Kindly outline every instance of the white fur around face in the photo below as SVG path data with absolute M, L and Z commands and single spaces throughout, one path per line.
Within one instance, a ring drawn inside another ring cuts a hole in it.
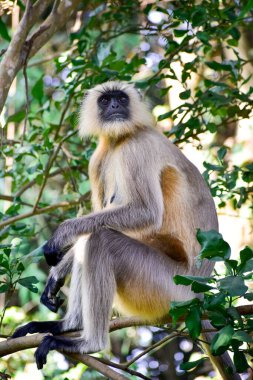
M 119 138 L 136 132 L 136 128 L 150 127 L 154 125 L 154 120 L 152 115 L 138 93 L 133 84 L 129 84 L 128 82 L 110 81 L 99 85 L 88 91 L 83 101 L 80 112 L 79 123 L 79 132 L 81 137 L 92 135 L 95 136 L 106 136 L 114 138 Z M 129 96 L 129 101 L 130 119 L 126 121 L 119 121 L 103 123 L 100 118 L 97 101 L 100 96 L 110 90 L 120 90 L 124 92 Z

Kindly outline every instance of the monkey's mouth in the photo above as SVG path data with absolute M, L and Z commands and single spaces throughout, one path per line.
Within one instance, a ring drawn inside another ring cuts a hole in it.
M 116 121 L 125 120 L 127 119 L 127 115 L 126 115 L 123 113 L 114 113 L 112 114 L 107 116 L 107 120 L 110 121 Z

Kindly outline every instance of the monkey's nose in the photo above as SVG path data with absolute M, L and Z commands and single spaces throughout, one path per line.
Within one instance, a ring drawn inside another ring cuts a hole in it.
M 114 110 L 115 109 L 119 108 L 119 105 L 117 101 L 113 100 L 111 106 Z

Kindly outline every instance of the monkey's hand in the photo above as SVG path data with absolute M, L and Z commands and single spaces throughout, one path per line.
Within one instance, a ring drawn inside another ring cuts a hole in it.
M 52 243 L 53 243 L 52 238 L 44 245 L 43 249 L 44 255 L 48 265 L 51 266 L 56 266 L 62 259 L 64 255 L 71 247 L 71 245 L 67 247 L 57 249 Z
M 71 247 L 76 241 L 78 236 L 83 235 L 81 234 L 92 232 L 93 228 L 92 227 L 94 224 L 93 219 L 85 216 L 68 220 L 59 225 L 53 235 L 43 247 L 45 257 L 48 265 L 52 266 L 56 266 L 61 260 L 64 255 Z
M 73 228 L 71 228 L 73 220 L 67 220 L 60 225 L 54 233 L 52 237 L 46 243 L 43 248 L 45 258 L 49 266 L 56 266 L 62 259 L 65 253 L 72 247 L 73 243 Z
M 57 295 L 57 294 L 60 289 L 64 284 L 64 279 L 55 280 L 55 279 L 51 277 L 48 282 L 41 296 L 40 301 L 43 304 L 51 311 L 56 313 L 61 305 L 63 304 L 64 300 L 58 296 Z

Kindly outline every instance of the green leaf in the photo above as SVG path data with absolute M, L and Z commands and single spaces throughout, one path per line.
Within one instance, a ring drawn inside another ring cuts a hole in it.
M 148 14 L 152 8 L 153 6 L 153 4 L 151 3 L 149 4 L 145 7 L 143 11 L 144 13 L 144 14 L 148 15 Z
M 241 373 L 246 371 L 249 367 L 249 365 L 246 359 L 245 355 L 241 350 L 240 352 L 239 350 L 234 353 L 234 362 L 237 372 Z
M 214 230 L 206 231 L 202 231 L 198 229 L 197 234 L 197 239 L 199 242 L 202 248 L 200 252 L 199 257 L 201 259 L 207 258 L 211 261 L 221 261 L 230 257 L 231 250 L 229 244 L 225 241 L 223 239 L 222 235 L 218 232 Z
M 206 162 L 203 162 L 204 167 L 208 169 L 209 170 L 220 171 L 220 172 L 224 170 L 223 166 L 218 165 L 214 165 Z
M 253 341 L 252 337 L 246 332 L 244 331 L 236 331 L 233 336 L 233 339 L 243 342 L 252 343 Z
M 253 258 L 253 251 L 250 247 L 246 246 L 243 250 L 240 251 L 240 257 L 241 263 L 245 263 L 246 262 L 252 258 Z
M 189 362 L 181 363 L 180 365 L 180 369 L 186 371 L 190 370 L 195 368 L 204 362 L 204 361 L 208 358 L 204 357 L 199 359 L 198 360 Z
M 35 84 L 33 87 L 31 92 L 32 92 L 33 97 L 39 101 L 41 104 L 44 92 L 44 90 L 43 75 Z
M 203 7 L 198 7 L 196 11 L 193 13 L 192 20 L 192 26 L 194 27 L 203 25 L 206 21 L 207 16 L 206 13 L 206 9 Z
M 209 310 L 215 309 L 216 307 L 222 305 L 225 301 L 226 297 L 223 293 L 220 293 L 216 294 L 212 294 L 212 296 L 206 299 L 207 303 L 207 305 L 205 307 Z
M 220 161 L 223 160 L 223 159 L 225 156 L 227 152 L 227 149 L 223 146 L 218 150 L 217 154 Z
M 205 62 L 207 66 L 216 71 L 223 71 L 221 70 L 228 71 L 232 71 L 232 67 L 231 64 L 221 63 L 214 61 L 209 61 Z
M 233 274 L 233 270 L 236 270 L 238 265 L 238 262 L 236 260 L 228 259 L 225 261 L 225 265 L 228 270 L 230 274 Z
M 159 121 L 166 119 L 172 116 L 173 115 L 173 111 L 168 111 L 170 112 L 167 112 L 161 115 L 159 115 L 158 120 Z
M 38 291 L 38 288 L 33 285 L 39 282 L 39 280 L 34 276 L 30 276 L 28 277 L 22 278 L 18 280 L 18 283 L 22 286 L 27 288 L 31 291 L 35 293 L 39 292 Z
M 4 293 L 8 291 L 9 289 L 9 284 L 2 284 L 4 285 L 0 285 L 0 293 Z
M 243 320 L 240 314 L 235 307 L 231 306 L 232 307 L 227 308 L 227 314 L 232 317 L 234 321 L 238 321 L 241 328 L 243 328 Z
M 197 293 L 201 293 L 206 292 L 210 290 L 215 289 L 211 286 L 206 284 L 202 284 L 197 282 L 193 282 L 191 288 L 193 292 Z
M 247 261 L 242 264 L 241 263 L 238 267 L 238 274 L 244 274 L 248 272 L 252 272 L 253 270 L 253 259 L 251 259 Z
M 213 337 L 211 344 L 211 350 L 214 355 L 220 355 L 226 351 L 229 346 L 231 342 L 234 331 L 233 327 L 229 325 L 228 325 L 224 327 Z
M 229 34 L 234 38 L 232 39 L 239 40 L 241 35 L 239 30 L 237 29 L 239 28 L 234 27 L 229 30 Z
M 253 292 L 249 293 L 246 293 L 244 296 L 244 298 L 248 300 L 249 301 L 253 301 Z
M 204 44 L 211 45 L 209 42 L 210 40 L 210 35 L 206 32 L 198 32 L 197 31 L 196 36 L 200 41 L 204 43 Z
M 193 307 L 198 306 L 200 305 L 200 301 L 198 298 L 194 298 L 194 299 L 183 302 L 173 301 L 172 303 L 171 301 L 169 313 L 172 317 L 174 323 L 182 316 L 187 314 L 189 310 L 189 308 Z
M 190 336 L 194 339 L 195 339 L 200 336 L 201 330 L 201 314 L 199 309 L 195 307 L 193 308 L 191 308 L 186 318 L 185 324 L 188 329 Z
M 213 326 L 218 327 L 222 327 L 226 325 L 227 324 L 227 320 L 223 312 L 218 310 L 216 311 L 214 310 L 209 312 L 208 315 Z
M 211 133 L 215 133 L 217 130 L 217 125 L 215 123 L 209 122 L 209 124 L 208 122 L 206 126 L 207 128 Z
M 6 25 L 1 18 L 0 16 L 0 35 L 1 35 L 3 39 L 7 40 L 9 43 L 11 40 L 11 39 L 8 33 L 8 30 Z
M 189 30 L 179 29 L 174 29 L 174 33 L 175 37 L 181 37 L 185 35 L 188 31 Z
M 20 110 L 22 111 L 17 112 L 14 114 L 8 117 L 7 122 L 15 122 L 19 123 L 25 118 L 26 114 L 25 110 Z
M 191 288 L 194 292 L 199 293 L 200 293 L 213 289 L 213 287 L 209 285 L 207 285 L 208 282 L 213 281 L 213 278 L 209 277 L 186 276 L 185 276 L 176 275 L 173 279 L 176 284 L 187 285 L 185 286 L 192 285 Z
M 187 90 L 185 91 L 180 93 L 179 95 L 180 99 L 184 100 L 189 98 L 191 95 L 191 90 Z
M 220 280 L 219 284 L 219 288 L 224 291 L 225 291 L 231 296 L 241 296 L 245 294 L 247 292 L 248 288 L 244 283 L 244 281 L 242 277 L 236 276 L 227 276 L 227 277 Z

